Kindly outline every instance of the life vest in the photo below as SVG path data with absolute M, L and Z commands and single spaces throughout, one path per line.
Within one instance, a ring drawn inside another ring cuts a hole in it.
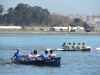
M 80 44 L 79 46 L 78 44 L 78 49 L 82 49 Z
M 47 54 L 43 54 L 45 55 L 41 55 L 43 59 L 48 59 L 49 55 Z
M 76 45 L 73 45 L 73 49 L 76 49 Z
M 86 49 L 87 48 L 86 45 L 82 45 L 84 46 L 81 48 Z
M 70 45 L 68 45 L 68 49 L 72 49 L 72 46 Z
M 44 59 L 48 59 L 49 55 L 48 54 L 44 54 Z
M 29 62 L 33 61 L 33 57 L 30 57 L 30 59 L 29 57 L 27 61 Z
M 51 56 L 51 58 L 55 58 L 55 56 Z

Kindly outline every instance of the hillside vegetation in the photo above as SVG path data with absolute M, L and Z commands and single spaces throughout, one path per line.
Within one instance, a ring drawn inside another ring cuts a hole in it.
M 73 26 L 71 27 L 77 26 L 81 26 L 87 29 L 93 29 L 93 27 L 91 27 L 85 22 L 78 18 L 72 20 L 65 16 L 64 16 L 57 14 L 51 14 L 48 9 L 44 9 L 38 6 L 36 6 L 32 7 L 27 4 L 20 3 L 14 8 L 12 7 L 7 10 L 7 13 L 3 14 L 4 10 L 4 6 L 2 5 L 0 5 L 0 25 L 4 25 L 5 26 L 10 25 L 21 26 L 23 28 L 26 26 Z

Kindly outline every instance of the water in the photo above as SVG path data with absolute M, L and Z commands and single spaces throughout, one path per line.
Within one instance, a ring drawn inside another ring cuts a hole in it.
M 84 34 L 71 34 L 67 35 L 63 34 L 0 34 L 0 75 L 100 75 L 100 51 L 96 50 L 97 47 L 100 47 L 100 35 L 94 34 L 88 34 L 90 35 Z M 32 51 L 36 49 L 37 50 L 39 54 L 44 54 L 45 49 L 50 48 L 57 49 L 55 48 L 62 47 L 60 46 L 64 43 L 62 42 L 66 42 L 67 45 L 69 42 L 73 43 L 74 41 L 77 45 L 79 43 L 83 43 L 83 41 L 87 45 L 91 47 L 91 52 L 65 52 L 55 51 L 56 55 L 61 57 L 61 66 L 59 67 L 39 66 L 31 65 L 24 65 L 12 64 L 10 59 L 16 51 L 18 47 L 20 49 L 22 54 L 28 54 Z

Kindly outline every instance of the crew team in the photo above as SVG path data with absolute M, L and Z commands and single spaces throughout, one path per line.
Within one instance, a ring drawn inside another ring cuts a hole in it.
M 23 58 L 28 61 L 30 62 L 31 61 L 35 60 L 39 60 L 40 58 L 44 60 L 48 59 L 49 58 L 55 58 L 56 56 L 56 55 L 53 50 L 50 50 L 50 54 L 49 55 L 47 50 L 45 50 L 45 54 L 40 55 L 40 54 L 37 53 L 37 50 L 34 50 L 34 52 L 30 54 L 26 55 L 23 55 L 21 54 L 19 49 L 17 49 L 17 51 L 14 55 L 12 59 L 12 61 L 19 61 Z
M 74 49 L 74 50 L 78 49 L 79 50 L 83 49 L 87 49 L 87 47 L 85 43 L 82 43 L 82 47 L 80 43 L 79 42 L 77 46 L 74 42 L 72 46 L 70 42 L 67 46 L 65 42 L 64 42 L 62 46 L 63 49 L 68 49 L 69 50 Z

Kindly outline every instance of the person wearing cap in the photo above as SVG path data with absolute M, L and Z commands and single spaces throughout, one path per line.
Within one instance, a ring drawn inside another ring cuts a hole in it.
M 17 49 L 17 51 L 14 55 L 13 57 L 13 61 L 20 61 L 22 56 L 20 52 L 20 49 Z

